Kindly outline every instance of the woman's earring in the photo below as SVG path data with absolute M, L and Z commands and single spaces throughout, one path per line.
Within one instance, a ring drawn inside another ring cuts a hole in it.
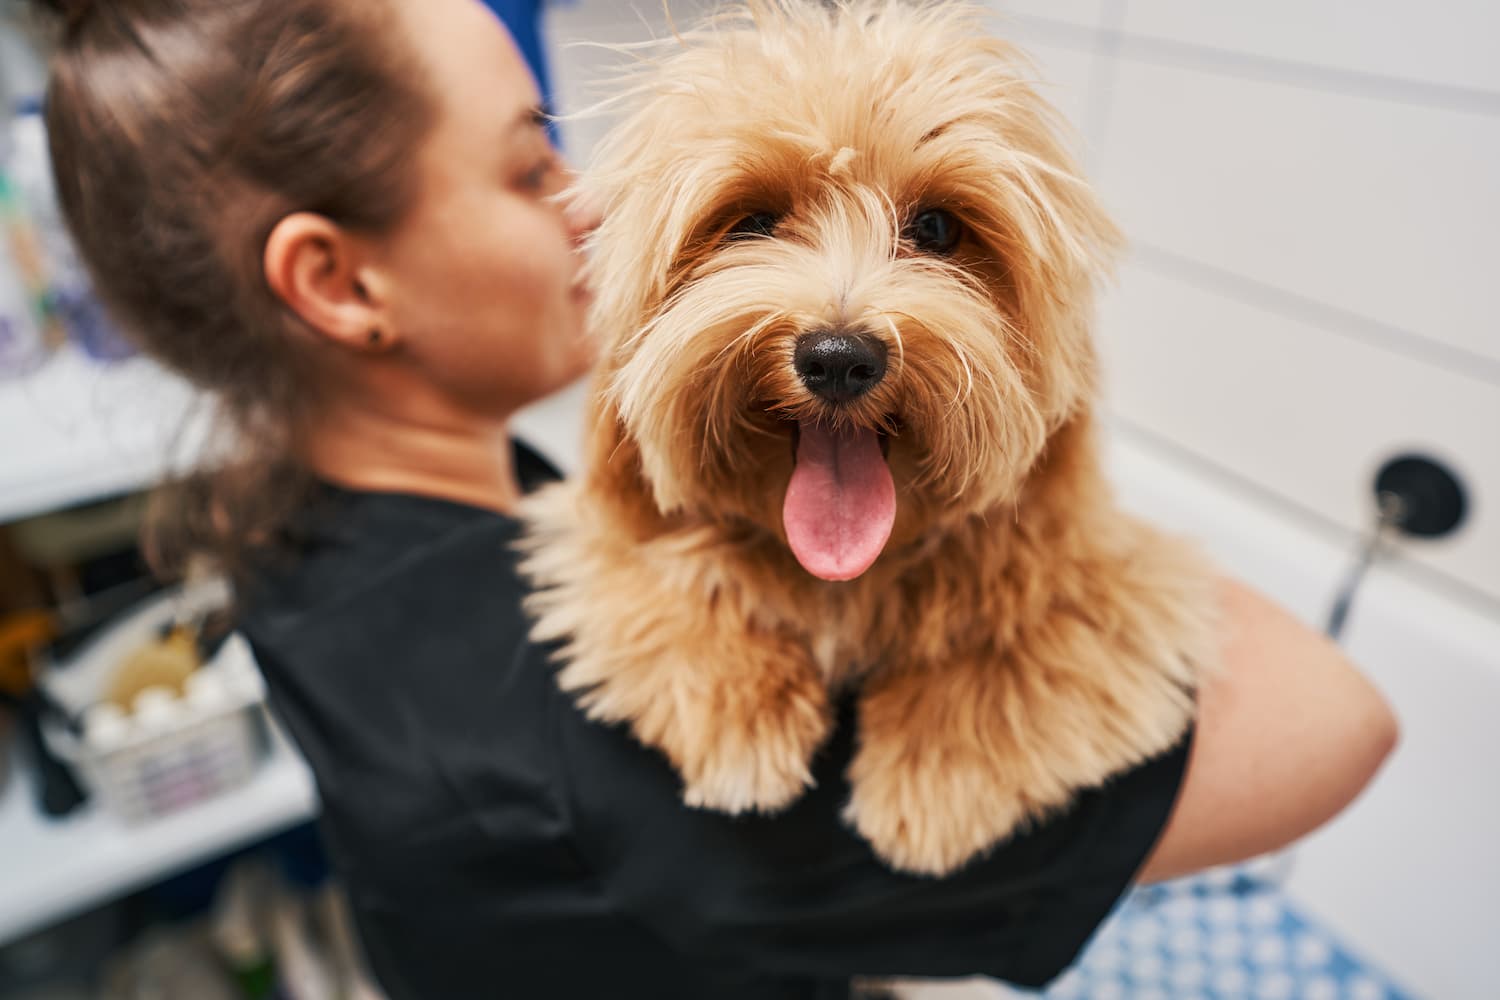
M 378 328 L 374 328 L 369 331 L 367 338 L 368 342 L 371 346 L 378 346 L 382 343 L 383 337 L 382 331 Z

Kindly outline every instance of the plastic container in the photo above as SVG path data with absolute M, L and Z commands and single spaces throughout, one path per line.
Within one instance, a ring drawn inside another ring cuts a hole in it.
M 223 606 L 228 594 L 220 584 L 168 591 L 147 601 L 67 661 L 47 672 L 42 682 L 61 705 L 83 721 L 80 734 L 52 720 L 43 729 L 52 751 L 70 764 L 93 796 L 128 825 L 146 822 L 240 787 L 252 777 L 266 753 L 264 688 L 247 643 L 237 634 L 224 643 L 217 655 L 190 677 L 181 696 L 160 687 L 141 692 L 128 712 L 101 700 L 116 665 L 174 621 Z

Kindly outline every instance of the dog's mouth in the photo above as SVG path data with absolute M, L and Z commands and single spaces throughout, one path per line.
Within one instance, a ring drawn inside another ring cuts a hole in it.
M 889 437 L 885 431 L 873 428 L 835 425 L 821 420 L 801 420 L 792 425 L 793 473 L 784 499 L 783 522 L 792 553 L 810 574 L 829 581 L 850 581 L 865 572 L 879 556 L 891 534 L 896 510 L 894 482 L 888 465 Z
M 789 433 L 792 459 L 795 465 L 804 421 L 796 421 L 782 418 L 781 422 L 787 429 Z M 891 432 L 882 427 L 875 430 L 882 456 L 889 459 Z M 886 422 L 894 426 L 898 435 L 903 425 L 899 418 L 889 417 Z

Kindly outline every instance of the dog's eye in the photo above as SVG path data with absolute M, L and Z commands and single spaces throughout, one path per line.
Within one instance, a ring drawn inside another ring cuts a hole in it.
M 780 221 L 780 215 L 773 212 L 757 212 L 743 218 L 728 231 L 726 238 L 733 239 L 743 237 L 769 237 L 773 235 L 776 227 Z
M 927 209 L 916 215 L 908 226 L 905 235 L 918 249 L 929 253 L 945 254 L 950 252 L 957 246 L 962 234 L 961 223 L 950 213 L 941 209 Z

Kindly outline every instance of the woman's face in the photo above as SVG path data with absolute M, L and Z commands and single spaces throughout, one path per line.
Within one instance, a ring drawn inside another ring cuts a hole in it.
M 565 385 L 583 373 L 593 357 L 584 325 L 590 296 L 581 279 L 580 242 L 598 220 L 580 209 L 566 209 L 552 198 L 567 184 L 567 167 L 552 147 L 540 113 L 540 96 L 532 76 L 508 32 L 478 0 L 397 0 L 398 22 L 426 71 L 438 118 L 416 157 L 420 191 L 408 216 L 375 250 L 386 276 L 386 300 L 404 351 L 422 373 L 462 405 L 490 414 L 506 414 Z

